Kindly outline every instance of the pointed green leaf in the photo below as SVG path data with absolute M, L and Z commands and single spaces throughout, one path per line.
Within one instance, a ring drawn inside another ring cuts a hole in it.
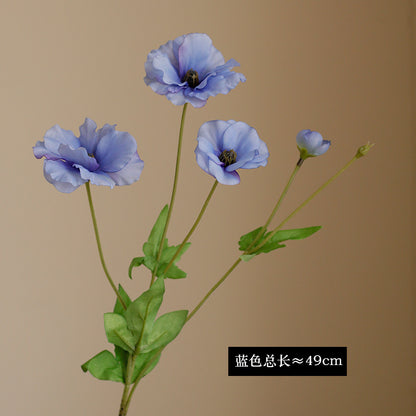
M 89 371 L 92 375 L 98 379 L 103 380 L 108 380 L 118 382 L 124 382 L 123 371 L 120 362 L 107 350 L 101 352 L 92 358 L 81 366 L 82 370 L 85 372 Z
M 116 313 L 104 313 L 104 325 L 107 338 L 109 342 L 122 348 L 126 351 L 130 352 L 134 352 L 137 341 L 137 336 L 135 335 L 128 329 L 126 320 L 123 316 Z
M 141 296 L 131 303 L 126 312 L 126 319 L 128 327 L 135 335 L 140 345 L 146 343 L 146 339 L 162 302 L 165 289 L 164 284 L 164 280 L 159 278 L 152 285 L 149 290 L 145 291 Z
M 161 263 L 169 263 L 172 259 L 173 257 L 176 253 L 180 246 L 181 245 L 176 245 L 178 246 L 172 246 L 164 248 L 161 255 L 160 262 Z M 190 242 L 186 242 L 175 259 L 174 262 L 175 263 L 180 260 L 181 256 L 187 251 L 191 244 Z
M 131 301 L 130 297 L 128 295 L 125 291 L 123 287 L 119 284 L 118 290 L 120 295 L 124 302 L 127 308 L 130 305 Z M 118 298 L 117 299 L 114 308 L 113 312 L 122 315 L 124 315 L 125 311 Z
M 125 378 L 125 371 L 126 371 L 129 354 L 128 352 L 117 346 L 115 346 L 114 351 L 116 360 L 119 362 L 122 369 L 124 380 Z
M 239 241 L 239 248 L 242 252 L 243 251 L 247 250 L 248 248 L 252 243 L 255 239 L 262 228 L 263 227 L 260 227 L 242 236 L 241 237 Z M 260 237 L 258 241 L 259 243 L 260 241 Z
M 142 353 L 137 356 L 135 361 L 135 365 L 132 377 L 132 384 L 136 381 L 138 377 L 142 378 L 146 375 L 152 371 L 152 370 L 157 364 L 160 358 L 161 354 L 160 350 L 154 350 L 147 353 Z
M 129 267 L 128 274 L 130 278 L 131 280 L 132 278 L 132 272 L 133 268 L 138 267 L 143 264 L 144 260 L 144 257 L 135 257 L 137 258 L 133 258 L 131 262 Z
M 164 264 L 160 266 L 161 271 L 160 275 L 165 278 L 178 279 L 184 278 L 188 275 L 187 274 L 177 266 L 174 264 L 170 266 L 168 271 L 165 274 L 164 270 L 167 266 L 169 264 Z M 159 271 L 157 273 L 159 276 Z
M 182 328 L 185 323 L 188 312 L 187 310 L 180 310 L 165 314 L 158 318 L 154 324 L 152 330 L 151 334 L 148 340 L 148 345 L 143 352 L 145 352 L 160 348 L 165 346 L 175 339 L 180 332 Z
M 168 205 L 165 205 L 158 217 L 152 229 L 147 242 L 143 245 L 143 250 L 146 256 L 151 256 L 156 257 L 159 249 L 159 247 L 167 219 L 168 211 Z

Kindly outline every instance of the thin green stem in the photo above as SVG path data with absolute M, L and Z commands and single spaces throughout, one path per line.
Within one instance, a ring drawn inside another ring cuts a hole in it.
M 225 280 L 238 265 L 241 261 L 241 258 L 238 258 L 222 277 L 219 280 L 208 292 L 195 308 L 192 311 L 187 317 L 186 322 L 188 322 L 202 306 L 211 295 Z
M 151 282 L 150 287 L 153 283 L 157 272 L 158 264 L 162 251 L 165 238 L 167 233 L 170 220 L 172 212 L 175 199 L 179 172 L 181 154 L 182 142 L 184 126 L 185 117 L 188 103 L 185 103 L 183 107 L 179 134 L 176 163 L 174 179 L 172 191 L 168 211 L 167 218 L 165 226 L 161 240 L 156 260 L 156 265 L 152 273 Z
M 187 243 L 199 224 L 214 193 L 216 189 L 218 184 L 219 183 L 216 179 L 202 207 L 199 214 L 190 230 L 177 250 L 169 263 L 166 267 L 164 272 L 166 273 L 173 264 L 185 245 Z
M 291 185 L 293 181 L 303 162 L 303 159 L 299 159 L 289 179 L 278 200 L 275 206 L 266 222 L 259 232 L 256 237 L 249 246 L 246 251 L 247 253 L 252 248 L 263 235 L 264 233 L 276 214 Z
M 134 366 L 135 358 L 133 354 L 129 354 L 126 370 L 126 378 L 121 401 L 119 413 L 119 416 L 124 416 L 127 414 L 128 406 L 127 401 L 128 403 L 129 391 L 131 383 L 132 374 L 134 370 Z
M 108 281 L 110 284 L 118 299 L 123 308 L 126 309 L 126 306 L 113 281 L 109 273 L 105 263 L 104 257 L 100 240 L 99 234 L 96 217 L 91 194 L 90 185 L 89 180 L 86 184 L 86 187 L 91 215 L 98 249 L 100 259 L 103 269 Z
M 331 183 L 340 175 L 353 164 L 354 161 L 357 160 L 357 156 L 354 156 L 349 162 L 334 175 L 322 185 L 306 199 L 285 219 L 272 231 L 270 235 L 251 251 L 254 252 L 256 251 L 269 241 L 282 227 L 316 196 Z

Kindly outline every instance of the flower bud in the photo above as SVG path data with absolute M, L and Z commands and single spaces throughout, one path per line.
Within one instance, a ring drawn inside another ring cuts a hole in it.
M 358 158 L 360 158 L 366 155 L 375 144 L 370 144 L 370 142 L 366 143 L 368 144 L 363 145 L 358 149 L 355 157 Z
M 304 160 L 309 157 L 314 157 L 319 156 L 325 153 L 328 149 L 331 143 L 331 142 L 327 140 L 323 140 L 322 135 L 316 131 L 312 131 L 309 129 L 305 129 L 300 131 L 297 135 L 296 139 L 298 148 L 300 152 L 300 159 Z

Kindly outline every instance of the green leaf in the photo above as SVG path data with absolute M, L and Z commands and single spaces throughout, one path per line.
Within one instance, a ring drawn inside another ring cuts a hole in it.
M 252 243 L 255 239 L 262 228 L 263 227 L 260 227 L 242 236 L 241 237 L 239 241 L 239 248 L 242 252 L 243 251 L 247 250 L 248 248 Z M 260 239 L 257 241 L 260 242 Z
M 144 292 L 141 296 L 131 303 L 126 312 L 126 319 L 128 327 L 137 338 L 139 342 L 139 346 L 145 343 L 158 311 L 162 302 L 165 289 L 164 284 L 164 280 L 159 278 L 152 285 L 148 290 Z
M 156 257 L 158 252 L 164 229 L 166 224 L 168 212 L 168 205 L 165 205 L 158 217 L 152 229 L 147 242 L 143 245 L 143 250 L 146 256 L 151 256 Z
M 132 272 L 133 268 L 138 267 L 144 263 L 144 257 L 135 257 L 137 258 L 133 258 L 131 262 L 129 267 L 128 274 L 130 278 L 131 280 L 132 278 Z
M 135 366 L 133 371 L 132 380 L 132 384 L 136 381 L 138 377 L 142 378 L 152 371 L 157 364 L 160 358 L 161 354 L 160 350 L 154 350 L 147 353 L 142 353 L 137 356 L 135 362 Z
M 130 305 L 131 301 L 130 297 L 128 295 L 125 291 L 123 287 L 119 284 L 118 290 L 120 295 L 124 302 L 127 308 Z M 125 311 L 118 298 L 117 299 L 114 308 L 113 312 L 122 315 L 124 315 Z
M 126 351 L 130 352 L 134 352 L 135 348 L 138 338 L 128 328 L 126 319 L 122 315 L 115 313 L 104 313 L 104 325 L 107 338 L 109 342 L 120 347 Z
M 151 334 L 148 340 L 148 346 L 143 352 L 151 351 L 165 346 L 175 339 L 180 332 L 182 328 L 185 323 L 188 312 L 187 310 L 180 310 L 165 314 L 158 318 L 154 324 L 152 330 Z
M 168 264 L 164 264 L 160 266 L 161 271 L 160 273 L 161 277 L 175 279 L 179 279 L 184 278 L 188 275 L 187 274 L 177 266 L 174 264 L 171 265 L 166 273 L 164 271 L 166 268 Z M 159 276 L 159 271 L 157 273 Z
M 322 226 L 315 226 L 311 227 L 288 230 L 278 230 L 263 246 L 249 254 L 243 254 L 240 258 L 245 261 L 248 261 L 260 253 L 267 253 L 274 250 L 285 247 L 285 245 L 279 243 L 289 240 L 295 240 L 307 238 L 319 230 Z M 257 236 L 257 235 L 261 228 L 256 229 L 244 235 L 240 238 L 239 245 L 240 250 L 244 252 L 248 249 Z M 254 246 L 258 246 L 269 237 L 272 232 L 268 232 L 261 237 Z
M 160 263 L 168 263 L 170 262 L 177 251 L 179 249 L 180 245 L 176 245 L 178 246 L 168 246 L 163 249 L 160 259 Z M 180 260 L 181 256 L 187 251 L 191 244 L 190 242 L 186 242 L 175 259 L 174 262 L 175 263 Z
M 92 375 L 98 379 L 103 380 L 108 380 L 118 382 L 124 382 L 123 371 L 120 362 L 114 357 L 112 353 L 107 350 L 101 352 L 92 358 L 81 366 L 82 370 L 85 372 L 89 371 Z

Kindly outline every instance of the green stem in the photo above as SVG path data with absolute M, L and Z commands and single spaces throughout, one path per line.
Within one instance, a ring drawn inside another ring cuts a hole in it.
M 193 316 L 202 306 L 211 295 L 225 280 L 238 265 L 241 261 L 241 258 L 238 258 L 222 277 L 220 279 L 208 292 L 195 308 L 192 311 L 187 317 L 186 322 L 188 322 Z
M 109 273 L 105 263 L 104 257 L 100 240 L 96 217 L 91 194 L 90 185 L 89 180 L 86 184 L 86 187 L 91 215 L 98 249 L 100 259 L 103 269 L 108 281 L 110 284 L 118 299 L 123 308 L 126 309 L 126 306 L 113 281 Z
M 125 384 L 121 401 L 119 413 L 119 416 L 125 416 L 127 413 L 128 408 L 129 386 L 130 388 L 132 374 L 134 370 L 134 366 L 135 358 L 132 354 L 129 354 L 126 370 L 126 377 Z
M 158 264 L 162 251 L 164 242 L 167 232 L 170 220 L 175 199 L 178 179 L 180 163 L 182 143 L 183 134 L 185 117 L 188 103 L 185 103 L 183 107 L 179 135 L 177 153 L 174 181 L 168 211 L 167 218 L 165 226 L 161 240 L 156 260 L 156 265 L 152 273 L 151 282 L 150 287 L 153 283 L 157 272 Z
M 259 232 L 256 237 L 249 246 L 246 251 L 247 253 L 252 248 L 263 235 L 269 225 L 276 214 L 280 206 L 290 187 L 293 181 L 303 162 L 303 159 L 299 159 L 289 179 L 278 200 L 275 206 L 266 222 Z
M 340 175 L 353 164 L 354 161 L 359 158 L 355 155 L 349 162 L 334 175 L 322 185 L 306 199 L 285 219 L 272 231 L 270 235 L 257 246 L 250 252 L 255 252 L 270 240 L 282 227 L 316 196 L 331 183 Z
M 174 263 L 175 260 L 178 256 L 185 245 L 187 243 L 197 227 L 203 216 L 215 190 L 216 190 L 218 183 L 216 179 L 202 207 L 199 214 L 190 230 L 177 250 L 169 263 L 165 269 L 164 273 L 166 273 L 169 269 Z

